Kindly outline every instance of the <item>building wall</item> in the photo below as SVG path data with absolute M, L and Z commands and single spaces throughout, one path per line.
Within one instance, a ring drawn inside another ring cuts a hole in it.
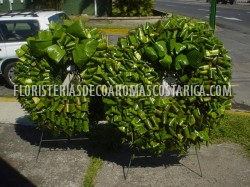
M 83 14 L 94 15 L 94 1 L 92 0 L 64 0 L 64 5 L 63 3 L 62 10 L 64 11 L 69 15 L 76 15 Z M 24 1 L 23 5 L 20 1 L 21 0 L 12 0 L 15 2 L 12 4 L 13 10 L 24 10 L 29 4 L 30 0 L 24 0 Z M 7 12 L 9 11 L 9 1 L 7 0 L 3 0 L 3 4 L 0 4 L 0 13 Z M 34 0 L 34 1 L 33 5 L 31 2 L 31 6 L 35 7 L 37 9 L 42 9 L 44 8 L 42 4 L 40 2 L 39 4 L 39 0 Z M 41 0 L 40 1 L 41 2 Z
M 63 10 L 69 15 L 76 15 L 83 14 L 94 15 L 94 1 L 92 0 L 65 0 L 63 7 Z

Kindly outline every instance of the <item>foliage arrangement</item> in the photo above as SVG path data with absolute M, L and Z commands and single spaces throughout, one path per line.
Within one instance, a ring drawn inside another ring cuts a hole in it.
M 104 85 L 116 87 L 118 85 L 122 88 L 126 85 L 152 86 L 146 92 L 145 96 L 129 94 L 129 96 L 117 94 L 118 90 L 113 90 L 114 96 L 102 96 L 100 105 L 104 105 L 105 117 L 132 147 L 147 150 L 156 154 L 161 154 L 166 150 L 184 150 L 191 144 L 199 145 L 203 141 L 209 141 L 210 131 L 220 123 L 226 109 L 231 109 L 231 96 L 216 95 L 216 88 L 212 89 L 215 96 L 202 95 L 198 96 L 190 96 L 183 94 L 173 97 L 153 96 L 153 86 L 159 86 L 163 79 L 173 78 L 174 84 L 182 86 L 188 85 L 188 94 L 194 93 L 194 86 L 203 85 L 207 94 L 212 85 L 223 85 L 230 89 L 231 69 L 231 60 L 222 44 L 209 30 L 209 26 L 205 23 L 182 17 L 174 17 L 165 20 L 161 20 L 154 24 L 147 24 L 137 28 L 126 37 L 118 40 L 117 46 L 108 45 L 106 38 L 102 38 L 94 29 L 90 30 L 86 29 L 80 19 L 72 23 L 67 22 L 63 25 L 51 24 L 49 31 L 41 31 L 36 38 L 29 38 L 28 44 L 16 51 L 20 57 L 15 69 L 16 77 L 16 84 L 21 85 L 61 85 L 68 73 L 65 69 L 70 65 L 75 65 L 71 86 L 82 85 Z M 38 122 L 40 128 L 48 129 L 57 134 L 64 132 L 70 136 L 76 133 L 91 132 L 91 127 L 89 117 L 91 113 L 99 113 L 99 107 L 93 107 L 96 97 L 84 96 L 71 97 L 67 96 L 23 96 L 19 95 L 18 98 L 23 107 L 31 114 L 32 119 Z M 99 91 L 103 91 L 103 87 L 99 87 Z
M 154 7 L 154 0 L 146 0 L 148 1 L 142 0 L 116 0 L 114 3 L 114 15 L 121 16 L 126 16 L 130 17 L 135 16 L 151 16 L 152 14 L 152 10 Z

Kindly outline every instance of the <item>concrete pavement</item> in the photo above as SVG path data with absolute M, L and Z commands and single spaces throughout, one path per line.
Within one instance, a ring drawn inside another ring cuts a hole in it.
M 161 158 L 147 158 L 137 159 L 133 161 L 126 180 L 124 178 L 124 172 L 126 172 L 130 156 L 128 149 L 123 149 L 117 152 L 105 152 L 93 155 L 101 157 L 104 161 L 103 167 L 99 170 L 95 179 L 95 187 L 134 187 L 143 186 L 176 187 L 185 186 L 189 187 L 200 186 L 206 186 L 217 187 L 222 186 L 233 187 L 237 186 L 248 187 L 250 183 L 250 159 L 242 154 L 242 147 L 236 144 L 228 143 L 221 144 L 213 144 L 208 147 L 202 146 L 199 152 L 199 157 L 203 176 L 201 176 L 196 156 L 193 147 L 189 151 L 189 155 L 179 158 L 173 155 L 166 155 Z M 60 142 L 56 143 L 43 143 L 40 155 L 37 162 L 36 159 L 40 134 L 34 127 L 30 126 L 7 124 L 0 123 L 0 186 L 59 187 L 64 186 L 75 187 L 79 187 L 83 186 L 83 179 L 86 173 L 90 163 L 90 158 L 93 154 L 94 147 L 86 141 L 75 143 Z
M 24 111 L 21 107 L 20 103 L 15 101 L 13 98 L 13 103 L 10 99 L 11 102 L 1 102 L 2 99 L 0 98 L 0 123 L 18 124 L 23 125 L 29 125 L 27 126 L 35 125 L 33 124 L 35 123 L 28 119 L 28 113 Z

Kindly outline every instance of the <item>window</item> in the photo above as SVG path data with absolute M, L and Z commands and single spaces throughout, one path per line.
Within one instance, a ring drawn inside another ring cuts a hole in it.
M 39 27 L 38 22 L 34 20 L 23 20 L 25 21 L 19 20 L 14 20 L 12 21 L 1 21 L 0 23 L 0 27 L 1 33 L 2 33 L 5 40 L 12 41 L 23 41 L 27 38 L 31 36 L 33 36 L 37 34 Z
M 67 15 L 64 13 L 58 13 L 60 14 L 56 14 L 48 18 L 49 22 L 53 21 L 54 22 L 58 24 L 62 24 L 64 19 L 69 19 Z
M 0 30 L 0 43 L 4 42 L 4 39 Z

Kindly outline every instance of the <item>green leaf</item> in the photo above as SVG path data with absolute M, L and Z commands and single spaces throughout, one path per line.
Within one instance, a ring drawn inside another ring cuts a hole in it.
M 129 35 L 128 38 L 131 44 L 132 45 L 136 47 L 140 46 L 139 45 L 139 43 L 137 39 L 134 35 Z
M 157 60 L 158 58 L 158 56 L 154 49 L 151 47 L 144 47 L 146 57 L 153 62 Z
M 186 55 L 181 54 L 177 56 L 175 60 L 175 66 L 176 70 L 179 70 L 188 65 L 189 63 L 187 58 Z
M 60 48 L 58 45 L 54 44 L 54 45 L 47 47 L 46 51 L 49 57 L 57 63 L 59 63 L 65 55 L 66 53 L 66 51 Z
M 161 140 L 166 140 L 172 138 L 172 135 L 168 134 L 167 133 L 165 129 L 162 129 L 159 133 Z
M 26 52 L 21 49 L 17 49 L 16 51 L 16 55 L 17 54 L 19 58 L 23 56 L 25 53 Z
M 52 45 L 52 40 L 48 39 L 46 40 L 29 40 L 29 41 L 31 52 L 33 55 L 39 57 L 45 54 L 47 47 Z
M 138 39 L 143 43 L 148 43 L 150 41 L 148 37 L 148 36 L 145 35 L 141 27 L 140 29 L 139 27 L 138 32 Z
M 204 57 L 203 53 L 202 53 L 195 49 L 191 50 L 187 55 L 187 58 L 189 63 L 192 67 L 196 69 L 205 63 L 203 62 L 202 62 Z
M 91 57 L 92 57 L 96 50 L 98 45 L 98 41 L 94 39 L 86 39 L 82 41 L 81 40 L 81 44 L 83 44 L 85 53 L 86 53 L 86 56 L 90 58 Z
M 164 57 L 165 56 L 167 52 L 166 43 L 165 41 L 157 41 L 159 42 L 155 42 L 153 45 L 156 52 L 160 58 Z
M 77 37 L 85 39 L 83 38 L 91 38 L 91 36 L 90 32 L 86 29 L 85 28 L 84 22 L 80 19 L 76 20 L 78 21 L 72 22 L 74 23 L 70 25 L 66 31 L 67 32 Z
M 87 63 L 87 62 L 89 58 L 87 56 L 85 51 L 84 50 L 84 45 L 82 44 L 77 44 L 75 48 L 72 52 L 73 58 L 74 63 L 79 67 L 80 67 Z
M 52 32 L 49 30 L 40 30 L 42 31 L 38 31 L 37 40 L 51 40 L 52 38 Z
M 177 42 L 174 44 L 175 46 L 174 45 L 175 51 L 177 55 L 181 53 L 182 51 L 186 49 L 186 45 L 185 44 L 177 43 Z
M 209 136 L 207 132 L 205 131 L 199 131 L 198 136 L 202 139 L 200 140 L 209 141 Z
M 188 81 L 189 78 L 187 74 L 184 75 L 180 77 L 180 81 L 184 83 Z
M 170 39 L 169 46 L 171 54 L 172 55 L 174 55 L 175 43 L 176 45 L 176 39 Z
M 106 97 L 104 99 L 103 97 L 103 102 L 109 105 L 116 105 L 117 103 L 111 99 Z
M 163 59 L 162 58 L 159 62 L 162 66 L 167 68 L 170 69 L 172 62 L 172 57 L 170 55 L 166 54 Z
M 92 57 L 96 50 L 98 45 L 98 41 L 94 39 L 85 39 L 79 44 L 77 44 L 75 48 L 72 52 L 74 63 L 79 67 L 81 67 L 86 64 L 91 57 Z

